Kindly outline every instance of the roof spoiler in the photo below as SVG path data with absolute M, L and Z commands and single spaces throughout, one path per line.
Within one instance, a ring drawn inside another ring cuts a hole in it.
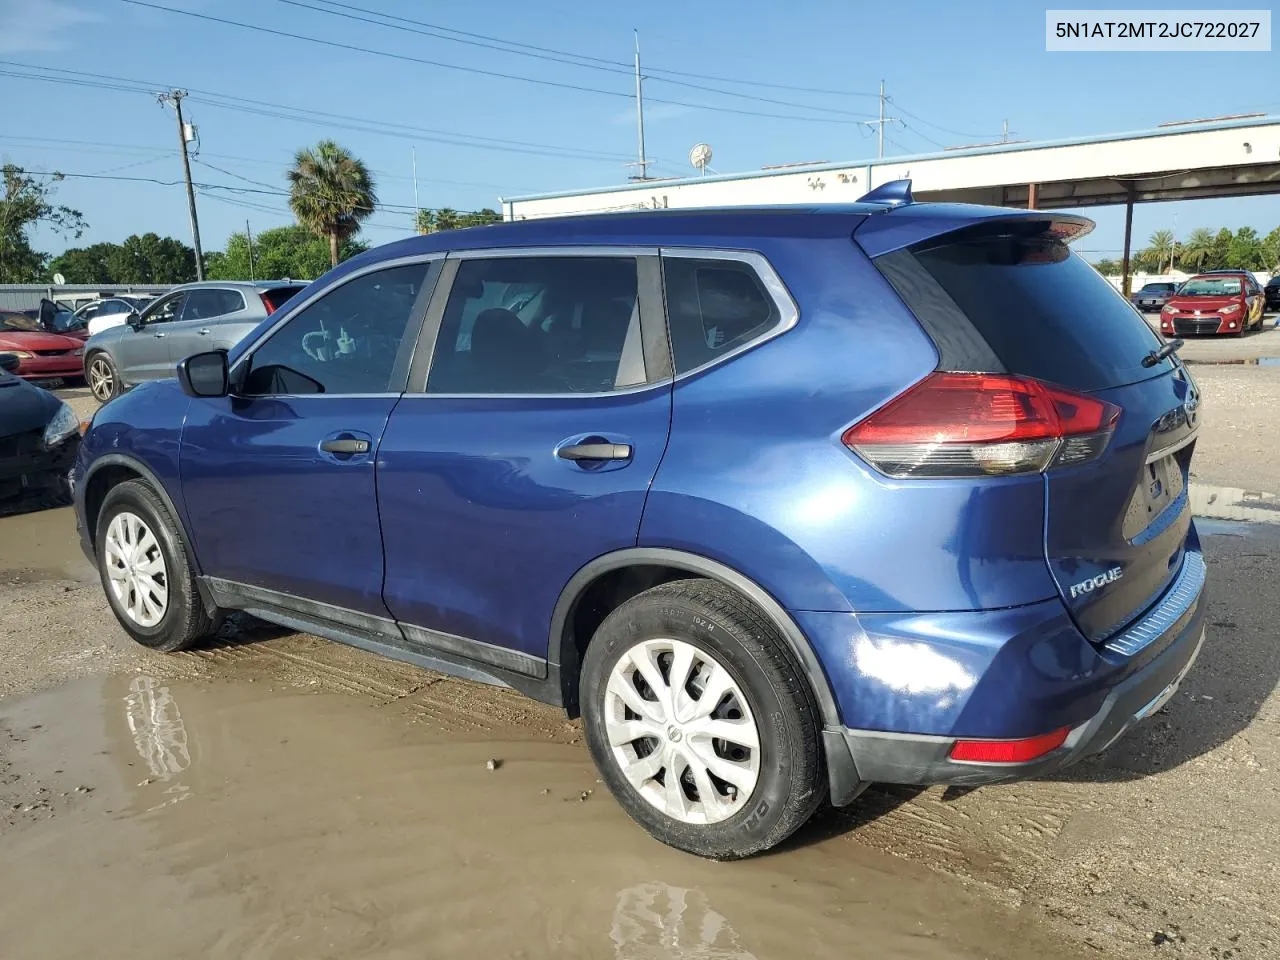
M 911 190 L 911 182 L 910 178 L 891 181 L 878 186 L 859 198 L 858 203 L 882 204 L 891 207 L 910 205 L 914 202 Z

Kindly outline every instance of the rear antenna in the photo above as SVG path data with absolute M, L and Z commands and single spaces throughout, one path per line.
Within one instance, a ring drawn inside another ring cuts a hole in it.
M 862 203 L 882 204 L 891 207 L 910 205 L 914 202 L 911 190 L 911 180 L 907 178 L 890 181 L 875 188 L 861 197 L 857 202 Z

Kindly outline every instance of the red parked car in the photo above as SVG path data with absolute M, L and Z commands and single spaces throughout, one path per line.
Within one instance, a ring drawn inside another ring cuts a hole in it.
M 1182 284 L 1160 313 L 1160 331 L 1168 337 L 1196 334 L 1229 334 L 1239 336 L 1249 328 L 1263 329 L 1264 293 L 1254 278 L 1249 273 L 1221 271 L 1196 275 Z
M 79 379 L 83 377 L 83 342 L 73 337 L 46 332 L 38 320 L 16 312 L 0 311 L 0 353 L 15 353 L 21 362 L 14 373 L 25 379 Z

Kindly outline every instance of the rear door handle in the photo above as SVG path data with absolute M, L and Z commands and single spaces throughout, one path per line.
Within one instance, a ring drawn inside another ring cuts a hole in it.
M 165 333 L 161 331 L 158 331 L 153 334 L 153 337 L 158 338 L 165 338 Z
M 608 461 L 629 460 L 632 456 L 632 448 L 630 444 L 607 443 L 583 443 L 560 447 L 556 452 L 558 457 L 572 461 Z
M 211 331 L 208 328 L 204 328 L 197 331 L 200 336 L 209 335 Z
M 325 452 L 351 455 L 368 453 L 370 449 L 370 441 L 363 439 L 346 437 L 348 438 L 333 438 L 322 441 L 319 448 Z

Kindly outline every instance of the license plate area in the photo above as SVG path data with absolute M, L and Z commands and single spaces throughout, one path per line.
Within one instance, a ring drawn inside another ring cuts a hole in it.
M 1171 454 L 1143 466 L 1141 475 L 1126 512 L 1123 528 L 1124 535 L 1127 540 L 1133 541 L 1145 530 L 1184 492 L 1186 481 L 1182 465 L 1177 454 Z

